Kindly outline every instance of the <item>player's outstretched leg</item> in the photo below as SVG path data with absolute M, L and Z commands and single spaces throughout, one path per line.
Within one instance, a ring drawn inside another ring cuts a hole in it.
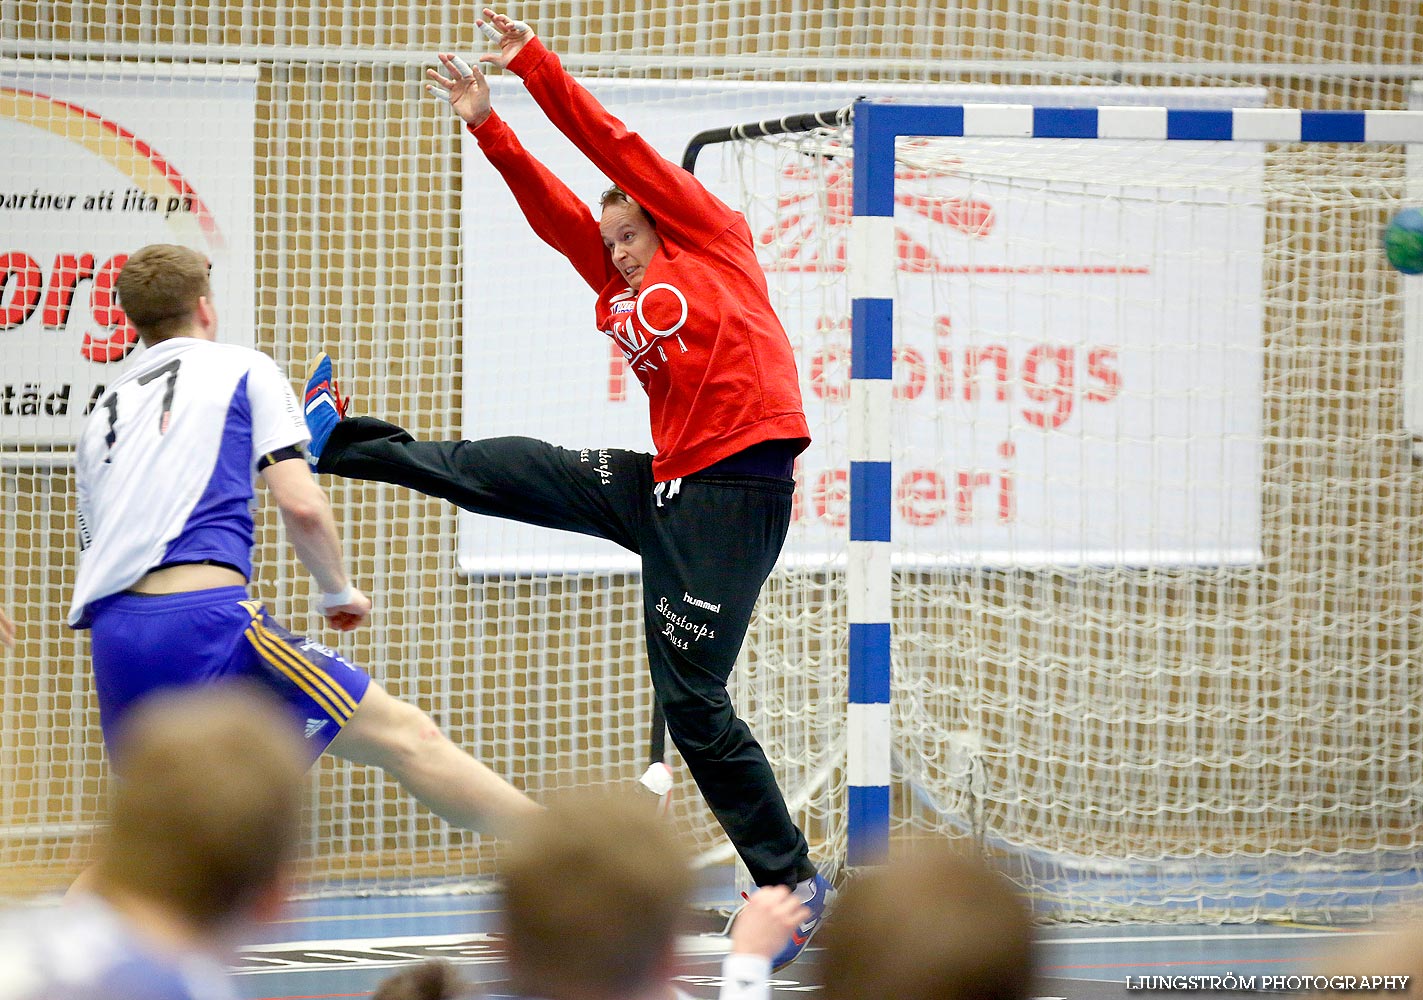
M 309 463 L 314 471 L 331 432 L 346 413 L 346 402 L 341 396 L 334 380 L 332 363 L 328 353 L 322 352 L 313 362 L 306 382 L 303 396 L 304 416 L 311 438 L 308 448 Z
M 391 775 L 422 804 L 454 826 L 489 833 L 505 833 L 521 819 L 541 808 L 494 772 L 452 743 L 423 711 L 388 694 L 380 685 L 372 681 L 354 714 L 328 748 L 333 754 L 355 763 L 379 767 Z

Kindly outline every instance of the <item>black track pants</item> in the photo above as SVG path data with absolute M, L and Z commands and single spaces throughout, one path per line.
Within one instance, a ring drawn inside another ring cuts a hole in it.
M 569 450 L 523 436 L 452 442 L 418 442 L 402 429 L 374 418 L 344 419 L 333 431 L 319 459 L 319 472 L 402 485 L 474 512 L 606 538 L 641 555 L 649 668 L 673 740 L 703 794 L 758 885 L 796 882 L 814 874 L 805 839 L 792 821 L 762 748 L 735 712 L 726 688 L 761 588 L 774 565 L 789 526 L 793 481 L 755 476 L 692 475 L 677 483 L 655 484 L 648 454 L 615 449 Z

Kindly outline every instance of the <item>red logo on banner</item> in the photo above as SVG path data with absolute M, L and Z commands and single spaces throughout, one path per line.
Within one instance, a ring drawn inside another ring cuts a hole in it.
M 758 235 L 758 247 L 772 249 L 771 257 L 762 261 L 768 271 L 845 271 L 847 244 L 853 213 L 853 176 L 849 167 L 832 166 L 825 170 L 791 166 L 781 172 L 786 181 L 804 184 L 805 192 L 781 196 L 776 205 L 778 220 Z M 992 232 L 996 215 L 991 204 L 966 198 L 916 193 L 911 188 L 912 183 L 926 181 L 937 174 L 925 170 L 904 169 L 896 171 L 896 205 L 906 207 L 931 224 L 944 226 L 972 238 L 984 238 Z M 944 270 L 931 249 L 904 228 L 896 226 L 896 244 L 899 270 L 920 273 Z
M 137 343 L 137 335 L 118 304 L 116 282 L 128 255 L 118 253 L 96 268 L 96 259 L 93 253 L 57 254 L 47 280 L 37 261 L 22 251 L 0 252 L 0 330 L 14 329 L 27 322 L 43 302 L 41 317 L 44 328 L 53 331 L 64 330 L 69 323 L 74 296 L 81 281 L 92 280 L 90 292 L 90 316 L 101 331 L 85 331 L 80 351 L 86 360 L 101 364 L 121 361 L 131 353 Z

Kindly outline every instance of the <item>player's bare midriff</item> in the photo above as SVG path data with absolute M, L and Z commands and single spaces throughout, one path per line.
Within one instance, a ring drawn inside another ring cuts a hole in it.
M 146 594 L 169 594 L 234 586 L 245 586 L 247 581 L 242 573 L 228 566 L 193 563 L 167 566 L 152 570 L 129 588 L 130 592 Z

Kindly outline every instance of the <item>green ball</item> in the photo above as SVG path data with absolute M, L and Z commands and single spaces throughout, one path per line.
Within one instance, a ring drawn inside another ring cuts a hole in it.
M 1392 266 L 1404 274 L 1413 275 L 1423 273 L 1423 212 L 1411 207 L 1396 214 L 1387 226 L 1384 236 L 1384 245 L 1387 257 Z

